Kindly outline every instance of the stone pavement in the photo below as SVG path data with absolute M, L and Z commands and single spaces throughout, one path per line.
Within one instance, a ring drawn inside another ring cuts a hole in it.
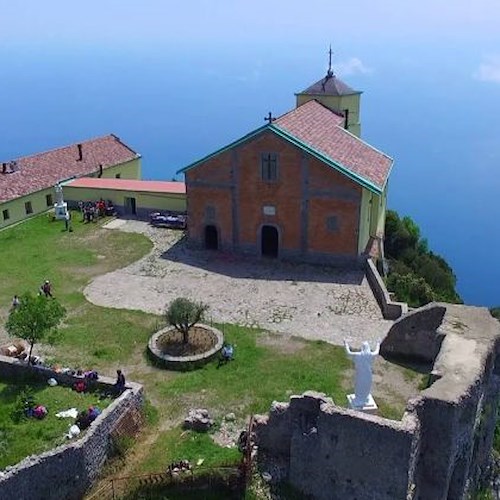
M 393 322 L 383 320 L 380 310 L 362 271 L 342 270 L 329 267 L 261 260 L 202 250 L 197 251 L 186 248 L 181 232 L 153 227 L 144 222 L 129 220 L 114 220 L 105 227 L 109 229 L 143 233 L 153 241 L 154 247 L 151 253 L 128 267 L 97 277 L 88 285 L 84 292 L 89 302 L 106 307 L 132 309 L 161 314 L 170 301 L 182 295 L 209 304 L 208 320 L 258 327 L 277 332 L 312 339 L 320 339 L 340 345 L 345 337 L 356 346 L 365 340 L 374 340 L 384 337 Z

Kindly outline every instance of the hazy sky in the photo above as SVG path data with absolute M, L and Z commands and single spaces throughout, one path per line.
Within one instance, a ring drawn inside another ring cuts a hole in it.
M 61 51 L 75 56 L 94 50 L 154 55 L 167 52 L 186 55 L 191 64 L 200 64 L 211 70 L 226 53 L 234 56 L 227 66 L 232 68 L 241 62 L 248 65 L 244 79 L 259 73 L 270 53 L 292 52 L 297 65 L 305 65 L 312 58 L 318 66 L 326 66 L 326 48 L 329 42 L 333 44 L 336 72 L 342 76 L 371 73 L 382 60 L 386 66 L 392 63 L 404 71 L 420 71 L 419 66 L 433 68 L 463 65 L 469 77 L 484 81 L 500 83 L 500 0 L 427 0 L 413 1 L 391 0 L 353 0 L 341 2 L 333 0 L 278 0 L 195 0 L 180 2 L 164 0 L 88 0 L 81 2 L 66 0 L 0 0 L 0 54 L 5 51 L 44 54 Z M 2 73 L 12 70 L 4 67 Z
M 500 273 L 490 249 L 500 247 L 500 233 L 488 229 L 499 226 L 500 148 L 500 0 L 299 0 L 197 0 L 177 2 L 161 0 L 0 0 L 0 112 L 9 118 L 0 122 L 0 157 L 13 158 L 109 132 L 117 133 L 143 154 L 143 172 L 147 178 L 171 178 L 176 170 L 261 125 L 269 110 L 278 115 L 294 106 L 294 94 L 326 74 L 328 44 L 333 44 L 335 72 L 354 88 L 365 91 L 362 107 L 363 138 L 396 158 L 389 205 L 415 218 L 435 250 L 446 256 L 457 272 L 467 299 L 477 303 L 497 303 Z M 457 246 L 457 235 L 466 235 Z
M 397 41 L 410 38 L 424 42 L 440 39 L 444 40 L 491 39 L 496 38 L 500 19 L 500 2 L 496 0 L 421 0 L 417 1 L 387 0 L 353 0 L 341 2 L 333 0 L 289 0 L 285 1 L 261 0 L 195 0 L 180 2 L 164 0 L 88 0 L 81 2 L 66 0 L 0 0 L 0 16 L 1 20 L 0 43 L 49 42 L 54 41 L 92 44 L 106 42 L 112 45 L 146 44 L 170 42 L 183 43 L 200 42 L 211 43 L 288 41 L 295 44 L 305 40 L 312 42 L 333 39 L 340 43 L 345 36 L 358 41 L 369 39 Z

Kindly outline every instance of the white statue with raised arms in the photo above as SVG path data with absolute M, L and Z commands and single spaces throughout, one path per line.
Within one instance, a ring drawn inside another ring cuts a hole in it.
M 355 394 L 348 395 L 348 400 L 350 404 L 351 408 L 371 412 L 376 411 L 377 407 L 371 394 L 372 378 L 372 367 L 373 359 L 379 354 L 380 348 L 380 342 L 377 342 L 375 349 L 371 350 L 369 342 L 363 342 L 362 347 L 360 351 L 352 351 L 349 346 L 348 341 L 344 339 L 344 344 L 345 350 L 350 359 L 354 360 L 355 368 Z

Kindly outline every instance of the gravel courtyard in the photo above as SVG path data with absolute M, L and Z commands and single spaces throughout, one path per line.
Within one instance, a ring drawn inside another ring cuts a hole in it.
M 109 307 L 141 310 L 158 314 L 164 312 L 168 303 L 176 297 L 184 296 L 207 303 L 210 307 L 208 317 L 214 321 L 261 327 L 271 331 L 313 339 L 322 339 L 340 345 L 345 337 L 357 345 L 364 340 L 374 340 L 384 337 L 392 323 L 383 319 L 376 301 L 362 272 L 338 270 L 326 267 L 256 260 L 244 257 L 237 257 L 217 252 L 188 250 L 181 239 L 182 233 L 161 228 L 155 228 L 144 222 L 129 220 L 114 220 L 107 225 L 106 229 L 143 233 L 153 241 L 154 247 L 151 253 L 128 267 L 95 278 L 84 290 L 86 298 L 94 304 Z

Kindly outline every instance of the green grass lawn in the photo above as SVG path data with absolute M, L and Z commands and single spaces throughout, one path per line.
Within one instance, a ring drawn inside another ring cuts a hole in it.
M 139 444 L 131 449 L 125 462 L 127 473 L 163 470 L 172 461 L 186 458 L 195 462 L 199 457 L 205 460 L 204 465 L 213 465 L 239 459 L 237 450 L 218 447 L 209 436 L 181 432 L 179 425 L 189 408 L 206 407 L 213 415 L 219 425 L 223 414 L 235 412 L 239 426 L 244 427 L 246 418 L 252 413 L 266 413 L 274 400 L 287 401 L 290 395 L 312 390 L 324 392 L 342 406 L 346 401 L 345 372 L 351 365 L 341 348 L 326 343 L 292 339 L 271 335 L 257 330 L 231 325 L 220 325 L 228 341 L 235 345 L 235 360 L 217 369 L 215 362 L 197 370 L 185 373 L 171 372 L 151 365 L 146 356 L 146 345 L 151 334 L 165 323 L 161 317 L 140 312 L 101 308 L 86 302 L 82 292 L 85 286 L 93 277 L 124 266 L 138 259 L 151 249 L 151 242 L 142 235 L 102 229 L 99 224 L 81 224 L 77 215 L 73 219 L 74 233 L 62 232 L 63 225 L 41 216 L 0 232 L 1 253 L 0 270 L 0 321 L 5 321 L 12 296 L 27 291 L 35 292 L 44 279 L 52 280 L 54 294 L 69 312 L 51 356 L 58 363 L 75 368 L 96 369 L 101 373 L 113 376 L 115 368 L 122 367 L 128 379 L 142 383 L 157 417 L 146 431 Z M 393 417 L 402 416 L 404 402 L 397 407 L 379 399 L 383 414 Z M 44 422 L 28 422 L 35 429 L 46 429 Z M 39 430 L 41 443 L 54 442 L 45 438 L 45 430 Z M 10 456 L 15 441 L 9 438 L 7 442 Z
M 98 400 L 97 394 L 91 393 L 77 393 L 69 388 L 60 386 L 52 387 L 45 385 L 17 386 L 0 382 L 0 469 L 15 464 L 28 455 L 38 454 L 68 441 L 64 436 L 75 421 L 71 418 L 57 418 L 54 414 L 73 407 L 80 411 L 94 405 L 103 410 L 111 400 Z M 15 418 L 15 413 L 23 399 L 22 395 L 28 388 L 36 403 L 47 407 L 48 415 L 40 421 L 35 418 Z
M 342 349 L 320 341 L 315 342 L 294 340 L 295 350 L 283 350 L 279 343 L 288 341 L 280 337 L 271 336 L 273 342 L 267 346 L 265 341 L 270 336 L 258 330 L 229 325 L 224 325 L 224 331 L 226 340 L 235 345 L 235 359 L 219 368 L 215 361 L 196 371 L 181 373 L 165 372 L 163 377 L 161 371 L 147 381 L 148 393 L 158 402 L 163 417 L 177 422 L 191 407 L 208 407 L 218 423 L 227 412 L 234 412 L 239 421 L 243 423 L 248 415 L 268 412 L 273 401 L 288 401 L 291 394 L 300 394 L 307 390 L 314 390 L 325 393 L 341 404 L 345 401 L 347 392 L 343 385 L 344 371 L 350 365 Z M 216 453 L 213 447 L 203 447 L 206 455 L 200 455 L 200 446 L 210 441 L 204 436 L 196 438 L 190 433 L 182 434 L 179 428 L 160 433 L 145 459 L 139 466 L 140 472 L 157 471 L 159 464 L 169 464 L 168 460 L 187 458 L 191 460 L 202 458 L 210 465 L 214 465 L 219 461 L 238 457 L 234 450 L 222 449 Z
M 53 285 L 53 293 L 68 311 L 56 348 L 55 361 L 61 361 L 77 368 L 93 367 L 112 374 L 117 365 L 125 363 L 137 349 L 141 349 L 158 324 L 157 316 L 135 311 L 123 311 L 98 307 L 86 302 L 82 291 L 93 277 L 123 267 L 145 255 L 152 247 L 151 242 L 142 235 L 102 229 L 100 224 L 82 224 L 79 215 L 75 213 L 72 233 L 63 231 L 64 225 L 59 222 L 49 222 L 45 215 L 33 218 L 24 223 L 0 232 L 0 246 L 2 253 L 0 264 L 0 310 L 0 322 L 5 323 L 11 299 L 14 294 L 20 295 L 28 291 L 36 293 L 42 281 L 49 278 Z

